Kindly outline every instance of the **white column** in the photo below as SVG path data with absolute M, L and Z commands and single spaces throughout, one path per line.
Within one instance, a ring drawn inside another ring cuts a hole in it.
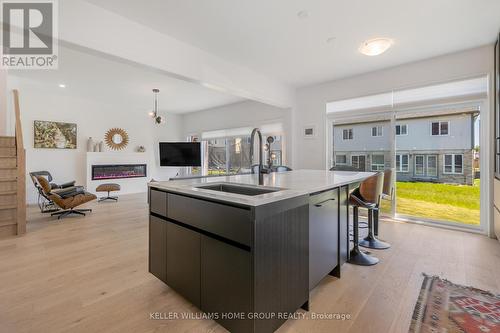
M 7 99 L 7 69 L 0 69 L 0 136 L 5 136 L 9 134 L 8 127 L 8 122 Z
M 395 113 L 396 112 L 392 111 L 391 117 L 389 134 L 391 139 L 390 141 L 391 143 L 391 147 L 390 151 L 391 155 L 390 166 L 394 173 L 396 173 L 396 162 L 395 158 L 396 154 L 396 137 L 395 132 L 396 118 Z M 393 186 L 394 190 L 394 194 L 392 198 L 391 207 L 391 214 L 392 218 L 394 218 L 396 214 L 396 184 L 394 183 Z M 397 175 L 395 174 L 393 178 L 395 183 L 396 181 Z

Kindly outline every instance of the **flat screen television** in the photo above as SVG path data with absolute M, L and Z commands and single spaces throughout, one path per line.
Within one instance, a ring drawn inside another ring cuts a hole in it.
M 160 156 L 160 166 L 166 166 L 189 167 L 201 166 L 201 148 L 199 142 L 160 142 L 159 146 Z

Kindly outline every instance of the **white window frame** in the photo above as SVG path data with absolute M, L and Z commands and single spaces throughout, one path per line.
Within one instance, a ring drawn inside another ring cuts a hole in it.
M 464 174 L 464 154 L 443 154 L 443 174 Z M 452 165 L 451 163 L 452 171 L 450 172 L 446 172 L 446 156 L 452 156 Z M 455 157 L 456 156 L 461 156 L 461 162 L 462 160 L 461 167 L 461 172 L 456 172 Z
M 371 129 L 371 136 L 374 137 L 383 137 L 383 126 L 379 125 L 375 126 L 372 126 Z M 372 130 L 376 129 L 375 130 L 376 135 L 373 135 L 374 131 Z
M 396 159 L 395 163 L 396 167 L 396 172 L 403 173 L 408 173 L 409 171 L 410 158 L 409 154 L 396 154 Z M 407 158 L 406 171 L 403 167 L 403 156 L 407 156 Z M 397 165 L 399 159 L 399 167 L 398 169 Z
M 345 141 L 353 140 L 354 136 L 354 133 L 353 128 L 349 128 L 345 129 L 342 129 L 342 140 Z M 345 130 L 348 134 L 346 139 L 344 136 Z
M 438 156 L 435 154 L 428 154 L 430 155 L 426 155 L 426 168 L 427 176 L 430 177 L 437 177 L 438 175 Z M 436 162 L 436 166 L 435 167 L 436 173 L 434 174 L 430 174 L 429 171 L 430 170 L 429 165 L 429 159 L 430 157 L 434 157 Z
M 430 124 L 430 135 L 433 136 L 449 136 L 450 134 L 450 121 L 431 121 Z M 442 123 L 447 123 L 448 127 L 448 133 L 446 134 L 441 134 L 441 124 L 444 124 Z M 439 134 L 433 134 L 432 130 L 432 126 L 434 123 L 438 123 L 439 125 Z
M 425 176 L 425 155 L 419 154 L 415 155 L 414 156 L 414 175 L 417 176 Z M 422 172 L 421 174 L 417 173 L 417 161 L 418 157 L 422 157 Z
M 358 167 L 357 165 L 358 170 L 360 168 L 359 163 L 359 159 L 360 157 L 364 157 L 365 159 L 365 169 L 366 167 L 366 155 L 362 154 L 354 154 L 353 156 L 352 154 L 350 160 L 351 164 L 349 165 L 354 166 L 353 159 L 354 157 L 358 158 L 358 163 L 357 161 Z
M 371 162 L 370 169 L 372 172 L 383 171 L 385 170 L 385 155 L 383 154 L 372 154 L 371 157 Z M 383 160 L 383 164 L 377 163 L 378 164 L 373 163 L 374 157 L 375 156 L 382 156 L 384 161 Z M 376 166 L 376 168 L 374 171 L 374 166 Z
M 337 154 L 336 152 L 335 157 L 335 165 L 347 165 L 348 163 L 348 161 L 347 154 Z M 337 160 L 337 156 L 344 156 L 345 158 L 345 162 L 343 163 L 339 163 Z
M 399 124 L 395 125 L 396 129 L 395 127 L 395 135 L 398 136 L 407 136 L 408 134 L 408 124 Z M 406 133 L 402 134 L 401 130 L 404 126 L 406 129 Z M 397 130 L 396 128 L 399 127 L 400 129 L 400 134 L 397 134 Z

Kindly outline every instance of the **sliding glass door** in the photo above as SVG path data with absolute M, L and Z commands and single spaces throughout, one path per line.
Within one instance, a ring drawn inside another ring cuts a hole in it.
M 478 228 L 480 224 L 479 207 L 480 192 L 479 187 L 479 109 L 475 107 L 461 107 L 457 106 L 452 111 L 429 107 L 411 111 L 401 110 L 354 118 L 338 117 L 330 117 L 330 165 L 334 170 L 379 172 L 392 168 L 395 173 L 395 201 L 382 201 L 382 215 L 408 220 L 451 225 L 469 228 Z
M 402 110 L 397 113 L 396 126 L 406 127 L 405 134 L 395 135 L 397 159 L 403 162 L 397 164 L 397 176 L 396 191 L 397 195 L 396 208 L 397 216 L 404 219 L 413 220 L 471 228 L 478 228 L 480 223 L 479 200 L 480 202 L 479 179 L 479 107 L 462 107 L 448 109 L 430 106 L 409 112 Z M 402 167 L 404 161 L 408 161 L 407 167 Z
M 389 112 L 374 118 L 370 116 L 365 117 L 351 118 L 344 117 L 332 118 L 329 123 L 330 140 L 331 144 L 330 159 L 330 163 L 331 169 L 341 171 L 356 171 L 383 172 L 397 164 L 401 167 L 407 167 L 408 161 L 404 158 L 399 157 L 399 163 L 393 152 L 394 132 L 392 128 L 391 113 Z M 389 200 L 383 204 L 382 214 L 391 216 L 392 212 L 392 201 Z

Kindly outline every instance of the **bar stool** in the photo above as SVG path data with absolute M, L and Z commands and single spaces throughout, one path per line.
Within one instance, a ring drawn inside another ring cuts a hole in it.
M 381 198 L 383 200 L 392 201 L 394 194 L 395 174 L 394 169 L 388 169 L 384 171 L 384 181 L 383 192 Z M 378 236 L 379 216 L 379 210 L 375 210 L 374 213 L 374 232 L 375 236 Z
M 373 209 L 368 209 L 368 235 L 364 239 L 359 242 L 359 246 L 372 249 L 377 249 L 379 250 L 391 248 L 390 244 L 377 239 L 378 231 L 379 214 L 380 204 L 380 200 L 384 195 L 384 189 L 391 179 L 393 170 L 389 169 L 384 172 L 384 177 L 382 190 L 378 199 L 376 205 Z
M 382 193 L 383 187 L 384 173 L 380 172 L 364 180 L 356 190 L 349 196 L 349 202 L 353 207 L 353 241 L 354 245 L 350 253 L 348 262 L 352 264 L 367 266 L 378 264 L 379 259 L 362 252 L 359 247 L 359 208 L 364 208 L 368 209 L 368 224 L 373 226 L 373 210 L 376 209 Z

